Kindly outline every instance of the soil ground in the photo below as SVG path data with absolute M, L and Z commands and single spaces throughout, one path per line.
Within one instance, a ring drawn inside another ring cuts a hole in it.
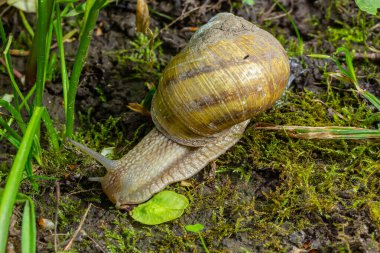
M 188 0 L 148 1 L 151 9 L 150 29 L 157 35 L 152 55 L 146 57 L 147 37 L 137 35 L 135 31 L 136 1 L 119 1 L 111 4 L 101 11 L 79 87 L 76 106 L 78 114 L 76 139 L 98 150 L 107 147 L 115 147 L 114 159 L 119 158 L 135 145 L 153 126 L 150 118 L 129 110 L 127 103 L 142 101 L 148 92 L 146 83 L 157 84 L 162 70 L 171 57 L 186 45 L 194 30 L 219 12 L 232 12 L 258 25 L 278 38 L 291 56 L 293 80 L 288 91 L 273 109 L 257 117 L 247 130 L 242 140 L 227 153 L 184 184 L 178 183 L 167 187 L 188 197 L 191 204 L 182 217 L 174 221 L 155 226 L 144 226 L 133 220 L 126 211 L 117 210 L 103 193 L 99 184 L 88 181 L 89 177 L 104 175 L 105 169 L 67 144 L 60 152 L 48 151 L 44 153 L 44 166 L 35 168 L 36 175 L 57 179 L 43 179 L 39 181 L 39 191 L 34 191 L 26 180 L 21 190 L 35 199 L 38 217 L 53 220 L 58 211 L 58 248 L 62 249 L 72 237 L 83 217 L 84 221 L 81 231 L 72 246 L 72 252 L 204 252 L 198 235 L 186 231 L 183 226 L 200 222 L 206 227 L 202 234 L 210 252 L 380 252 L 380 190 L 380 168 L 378 164 L 380 145 L 375 142 L 363 142 L 324 140 L 301 140 L 292 138 L 283 133 L 255 130 L 254 122 L 262 122 L 281 125 L 339 126 L 376 127 L 379 117 L 370 122 L 366 121 L 376 110 L 365 100 L 350 90 L 350 86 L 335 80 L 329 81 L 328 73 L 337 69 L 332 62 L 308 57 L 309 53 L 332 55 L 338 47 L 344 46 L 359 53 L 354 62 L 361 86 L 380 97 L 379 80 L 379 57 L 368 61 L 364 52 L 377 54 L 370 50 L 380 48 L 380 19 L 359 11 L 353 1 L 327 1 L 285 0 L 279 1 L 294 20 L 303 39 L 304 51 L 299 53 L 299 42 L 289 19 L 273 1 L 256 0 L 252 5 L 230 0 L 208 1 Z M 62 89 L 58 74 L 46 87 L 46 103 L 58 127 L 63 122 Z M 17 43 L 13 47 L 27 49 L 28 41 L 23 34 L 20 18 L 16 11 L 10 10 L 3 16 L 7 32 L 14 32 Z M 54 232 L 38 228 L 38 252 L 54 252 Z M 16 151 L 5 140 L 1 140 L 0 158 L 3 180 Z M 10 243 L 19 251 L 19 227 L 21 206 L 15 211 Z M 77 44 L 75 39 L 66 44 L 67 61 L 70 66 L 75 55 Z M 8 77 L 4 74 L 0 76 L 0 95 L 10 92 Z M 14 67 L 22 72 L 26 61 L 26 57 L 14 57 Z M 67 32 L 77 25 L 73 22 L 64 24 Z M 60 191 L 58 209 L 56 191 L 59 186 Z M 32 13 L 28 17 L 31 23 L 36 19 Z

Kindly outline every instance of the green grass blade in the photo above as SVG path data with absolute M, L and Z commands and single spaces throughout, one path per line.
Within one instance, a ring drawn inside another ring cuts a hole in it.
M 331 56 L 322 54 L 309 54 L 306 56 L 319 59 L 326 59 L 331 60 Z
M 21 204 L 24 203 L 24 207 L 22 223 L 21 245 L 22 251 L 20 252 L 36 252 L 36 223 L 35 206 L 33 200 L 28 196 L 21 193 L 18 193 L 16 197 L 15 203 Z M 0 188 L 0 200 L 2 197 L 4 192 L 4 188 Z
M 358 87 L 358 83 L 355 72 L 352 61 L 352 56 L 348 49 L 344 47 L 341 47 L 336 50 L 336 53 L 338 53 L 338 54 L 342 52 L 345 54 L 346 63 L 347 67 L 347 71 L 348 75 L 353 81 L 356 88 Z
M 0 224 L 3 226 L 0 226 L 0 252 L 5 252 L 7 244 L 8 230 L 12 213 L 13 208 L 18 190 L 21 183 L 23 173 L 32 146 L 34 136 L 39 128 L 40 124 L 41 117 L 44 111 L 44 107 L 35 107 L 34 111 L 27 128 L 19 148 L 8 176 L 4 190 L 3 195 L 0 201 Z
M 200 232 L 198 232 L 198 235 L 201 241 L 201 243 L 206 253 L 209 253 L 209 251 L 203 238 Z
M 34 84 L 25 97 L 22 101 L 22 102 L 19 106 L 19 111 L 21 111 L 24 106 L 28 107 L 28 102 L 30 98 L 31 98 L 34 93 L 36 89 L 36 85 Z
M 2 136 L 6 138 L 11 144 L 17 148 L 19 147 L 20 143 L 20 141 L 18 140 L 7 132 L 3 132 L 2 134 L 0 131 L 0 136 Z
M 296 35 L 298 42 L 298 51 L 299 55 L 303 55 L 304 47 L 303 39 L 302 38 L 298 28 L 294 20 L 286 9 L 276 0 L 275 1 L 276 5 L 285 13 L 289 21 L 290 21 L 293 28 L 296 34 Z
M 35 178 L 33 171 L 33 167 L 32 158 L 30 154 L 26 163 L 25 170 L 27 177 L 27 178 L 30 182 L 31 183 L 33 188 L 36 191 L 34 192 L 38 192 L 39 186 L 36 181 Z M 42 162 L 38 163 L 41 164 L 41 163 Z
M 74 123 L 74 111 L 75 99 L 80 76 L 82 70 L 87 56 L 89 45 L 91 40 L 91 36 L 97 20 L 99 13 L 100 9 L 108 1 L 104 0 L 100 0 L 95 2 L 91 7 L 86 6 L 86 8 L 89 8 L 83 25 L 81 30 L 80 37 L 79 41 L 80 41 L 77 53 L 75 59 L 73 68 L 69 84 L 68 97 L 67 113 L 66 124 L 66 136 L 71 137 L 73 133 Z
M 19 13 L 23 24 L 26 29 L 32 38 L 34 37 L 34 32 L 25 16 L 24 12 L 20 10 L 19 9 Z
M 56 20 L 54 24 L 55 33 L 57 41 L 58 48 L 60 60 L 61 71 L 61 75 L 63 92 L 64 104 L 65 113 L 66 119 L 67 117 L 67 106 L 68 86 L 69 80 L 67 72 L 65 57 L 64 48 L 64 43 L 62 33 L 61 14 L 60 7 L 60 6 L 57 2 L 56 6 L 56 10 L 55 17 L 56 15 Z
M 9 141 L 17 148 L 18 148 L 22 139 L 20 135 L 8 125 L 8 124 L 1 116 L 0 118 L 0 126 L 4 128 L 3 133 L 2 133 L 8 140 Z
M 25 196 L 26 199 L 24 207 L 22 222 L 21 244 L 22 251 L 20 252 L 29 252 L 31 253 L 36 252 L 36 227 L 35 210 L 33 201 L 29 198 L 30 197 Z
M 18 140 L 21 141 L 22 138 L 21 137 L 15 130 L 11 128 L 5 120 L 1 117 L 0 118 L 0 127 L 1 125 L 4 129 L 6 131 L 13 137 Z
M 337 127 L 333 126 L 325 127 L 318 127 L 296 126 L 277 126 L 279 125 L 271 126 L 262 126 L 261 127 L 259 123 L 254 129 L 260 129 L 280 131 L 284 131 L 290 136 L 295 138 L 304 139 L 353 139 L 357 140 L 378 139 L 380 138 L 380 130 L 372 129 L 361 128 L 351 127 Z
M 374 105 L 376 108 L 376 109 L 380 111 L 380 100 L 375 96 L 371 93 L 367 91 L 363 90 L 361 91 L 363 92 L 358 91 L 358 92 Z
M 45 68 L 44 72 L 45 74 L 44 81 L 45 83 L 48 75 L 49 75 L 48 71 L 49 69 L 50 61 L 53 57 L 49 59 L 50 55 L 50 50 L 52 41 L 53 29 L 53 23 L 55 22 L 49 21 L 49 23 L 46 36 L 46 44 L 45 51 L 46 49 L 45 56 Z M 52 1 L 52 5 L 51 10 L 50 20 L 53 20 L 54 18 L 54 9 L 55 5 L 54 1 L 56 0 L 50 0 Z
M 4 128 L 3 132 L 1 133 L 0 131 L 0 136 L 4 136 L 10 143 L 18 149 L 20 145 L 22 139 L 20 135 L 13 129 L 12 129 L 6 121 L 1 117 L 0 118 L 0 126 Z M 33 156 L 35 160 L 36 160 L 38 164 L 41 164 L 40 154 L 41 154 L 39 143 L 39 141 L 33 148 Z
M 8 102 L 2 99 L 0 99 L 0 107 L 2 107 L 9 112 L 16 121 L 20 128 L 23 133 L 25 132 L 26 126 L 19 111 Z
M 3 43 L 3 45 L 5 45 L 7 40 L 6 37 L 5 31 L 3 25 L 2 21 L 1 20 L 0 18 L 0 37 Z
M 24 97 L 19 88 L 17 84 L 16 80 L 14 76 L 13 68 L 11 62 L 11 58 L 9 53 L 9 49 L 11 45 L 13 38 L 13 37 L 14 36 L 10 35 L 5 47 L 4 52 L 3 52 L 6 68 L 11 81 L 11 85 L 13 90 L 14 100 L 14 102 L 17 108 L 19 108 L 19 99 L 20 97 L 23 101 L 24 99 Z M 26 108 L 29 114 L 29 107 L 26 103 Z
M 332 59 L 343 75 L 347 77 L 347 82 L 351 82 L 354 86 L 358 93 L 368 100 L 369 101 L 376 107 L 376 109 L 380 111 L 380 100 L 375 96 L 371 93 L 361 88 L 358 82 L 352 60 L 352 56 L 348 49 L 344 47 L 340 47 L 336 50 L 335 54 L 344 53 L 345 56 L 346 68 L 344 68 L 338 59 L 334 57 Z
M 40 145 L 40 141 L 39 137 L 38 132 L 37 133 L 34 137 L 33 142 L 34 140 L 33 147 L 33 154 L 37 163 L 39 164 L 37 165 L 41 165 L 42 163 L 41 157 L 42 153 L 42 150 Z
M 37 28 L 37 32 L 35 37 L 37 38 L 36 42 L 37 46 L 37 64 L 36 87 L 36 93 L 35 104 L 38 106 L 42 106 L 44 85 L 45 81 L 46 70 L 47 60 L 47 48 L 48 44 L 49 44 L 47 40 L 49 36 L 48 35 L 49 31 L 48 31 L 52 14 L 52 10 L 54 2 L 54 0 L 38 0 L 38 15 Z
M 42 119 L 44 123 L 47 130 L 48 135 L 52 146 L 55 150 L 59 149 L 59 146 L 58 135 L 48 112 L 46 107 L 42 116 Z

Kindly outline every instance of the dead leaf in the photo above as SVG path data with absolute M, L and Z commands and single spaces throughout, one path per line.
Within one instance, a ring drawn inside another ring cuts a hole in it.
M 136 31 L 139 32 L 146 34 L 149 27 L 150 22 L 150 18 L 149 13 L 148 6 L 146 2 L 146 0 L 137 0 L 136 11 Z
M 128 106 L 128 108 L 145 116 L 149 116 L 150 117 L 151 115 L 149 111 L 142 105 L 138 103 L 129 103 Z
M 180 185 L 183 187 L 188 187 L 192 186 L 192 183 L 186 180 L 182 180 L 184 181 L 180 181 Z

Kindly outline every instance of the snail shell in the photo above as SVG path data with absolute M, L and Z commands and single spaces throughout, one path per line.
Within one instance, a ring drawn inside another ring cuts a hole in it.
M 241 18 L 228 13 L 220 13 L 195 33 L 187 46 L 176 56 L 172 59 L 165 69 L 152 103 L 151 114 L 156 127 L 133 149 L 119 160 L 111 161 L 81 144 L 71 141 L 76 146 L 96 159 L 105 166 L 108 171 L 104 177 L 91 179 L 100 182 L 104 191 L 117 208 L 123 208 L 123 205 L 139 203 L 145 201 L 171 183 L 189 178 L 226 151 L 239 140 L 252 117 L 272 106 L 284 91 L 289 77 L 289 62 L 285 51 L 281 45 L 272 35 Z
M 272 35 L 249 22 L 231 14 L 223 13 L 216 16 L 196 32 L 186 47 L 176 56 L 172 59 L 163 72 L 163 76 L 152 103 L 152 118 L 157 128 L 170 139 L 182 144 L 192 146 L 202 146 L 213 139 L 223 130 L 248 119 L 269 108 L 281 95 L 287 83 L 289 74 L 289 62 L 285 51 L 281 45 Z

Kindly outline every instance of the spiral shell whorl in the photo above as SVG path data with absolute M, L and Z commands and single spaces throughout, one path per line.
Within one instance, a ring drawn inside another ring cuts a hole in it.
M 168 137 L 182 144 L 192 146 L 201 146 L 213 139 L 221 132 L 268 109 L 281 95 L 286 85 L 289 74 L 289 62 L 285 51 L 281 45 L 272 35 L 243 19 L 227 13 L 223 13 L 216 16 L 208 23 L 197 31 L 188 44 L 179 54 L 172 59 L 164 71 L 162 79 L 152 103 L 152 117 L 158 129 Z

